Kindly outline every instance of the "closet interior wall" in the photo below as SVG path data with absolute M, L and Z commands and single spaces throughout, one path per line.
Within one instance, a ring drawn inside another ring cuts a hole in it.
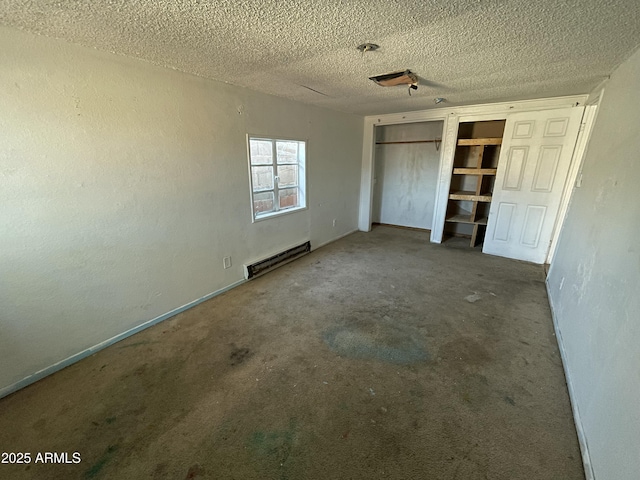
M 433 218 L 435 197 L 438 179 L 443 121 L 433 121 L 381 126 L 376 127 L 376 133 L 373 211 L 372 222 L 377 223 L 431 230 Z

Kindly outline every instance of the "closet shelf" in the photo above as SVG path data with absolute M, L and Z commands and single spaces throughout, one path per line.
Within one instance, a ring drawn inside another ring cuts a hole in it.
M 470 246 L 475 247 L 477 243 L 483 243 L 492 200 L 492 195 L 497 174 L 497 167 L 503 138 L 494 136 L 504 129 L 504 124 L 479 122 L 460 123 L 458 132 L 460 136 L 457 140 L 449 187 L 447 208 L 446 227 L 450 235 L 458 236 L 472 232 L 470 236 Z M 480 136 L 485 132 L 481 138 L 467 138 L 474 135 Z M 489 128 L 476 130 L 476 127 L 488 126 Z
M 497 137 L 495 138 L 482 138 L 462 139 L 458 139 L 457 146 L 475 146 L 496 145 L 502 145 L 502 138 Z
M 497 169 L 495 168 L 453 168 L 453 174 L 466 175 L 496 175 Z
M 471 219 L 471 214 L 463 213 L 457 214 L 446 218 L 446 222 L 459 223 L 463 223 L 479 225 L 487 225 L 487 218 L 485 217 L 477 218 L 475 221 Z
M 491 202 L 492 197 L 491 193 L 486 193 L 476 194 L 475 191 L 454 191 L 449 194 L 449 199 L 454 200 L 474 201 L 479 202 Z

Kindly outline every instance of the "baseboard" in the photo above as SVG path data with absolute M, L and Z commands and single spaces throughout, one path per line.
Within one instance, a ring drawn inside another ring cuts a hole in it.
M 313 246 L 313 242 L 312 245 L 312 251 L 325 246 L 338 240 L 354 233 L 360 230 L 357 228 L 352 230 L 351 230 L 337 237 L 323 243 L 316 246 Z
M 585 476 L 586 480 L 595 480 L 595 477 L 592 466 L 587 442 L 577 402 L 575 399 L 575 395 L 571 378 L 567 369 L 567 359 L 561 332 L 558 325 L 552 298 L 550 294 L 548 281 L 545 281 L 546 289 L 552 316 L 553 324 L 562 362 L 569 394 L 575 424 L 581 453 Z
M 247 281 L 243 279 L 228 286 L 213 292 L 168 312 L 150 320 L 100 343 L 84 350 L 50 366 L 47 367 L 13 384 L 0 389 L 0 398 L 7 396 L 43 378 L 54 373 L 122 340 L 187 310 L 199 304 L 238 286 Z

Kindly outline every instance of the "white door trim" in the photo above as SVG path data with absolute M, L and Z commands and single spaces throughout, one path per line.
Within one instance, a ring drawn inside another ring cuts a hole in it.
M 457 135 L 459 124 L 458 116 L 451 116 L 445 120 L 443 128 L 443 134 L 438 179 L 434 202 L 434 209 L 431 229 L 430 240 L 433 243 L 441 243 L 443 234 L 452 170 L 457 140 Z
M 581 176 L 582 164 L 587 148 L 591 132 L 595 123 L 599 101 L 602 97 L 603 93 L 601 93 L 596 104 L 586 106 L 580 130 L 571 163 L 566 185 L 564 190 L 552 239 L 546 263 L 550 264 L 553 260 L 559 237 L 573 192 L 574 188 L 579 188 L 581 184 Z
M 359 213 L 358 230 L 367 232 L 371 230 L 372 209 L 373 201 L 374 162 L 374 157 L 375 125 L 373 119 L 365 116 L 364 123 L 362 158 L 361 181 L 360 192 Z

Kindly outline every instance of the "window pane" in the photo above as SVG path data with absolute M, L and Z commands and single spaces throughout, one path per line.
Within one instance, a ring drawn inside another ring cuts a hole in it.
M 279 208 L 282 209 L 290 208 L 298 206 L 298 188 L 288 188 L 279 190 Z
M 298 163 L 298 142 L 292 141 L 288 142 L 286 141 L 276 141 L 277 159 L 277 163 Z
M 298 165 L 278 165 L 277 169 L 279 180 L 278 186 L 280 187 L 297 186 L 298 182 Z
M 274 211 L 274 192 L 262 192 L 260 193 L 255 193 L 253 196 L 254 214 L 257 216 L 266 213 Z
M 250 146 L 251 164 L 256 165 L 273 164 L 273 156 L 272 141 L 258 140 L 250 139 Z
M 257 191 L 269 189 L 274 189 L 274 184 L 273 167 L 269 166 L 261 166 L 259 167 L 251 167 L 252 174 L 253 190 L 254 192 Z

